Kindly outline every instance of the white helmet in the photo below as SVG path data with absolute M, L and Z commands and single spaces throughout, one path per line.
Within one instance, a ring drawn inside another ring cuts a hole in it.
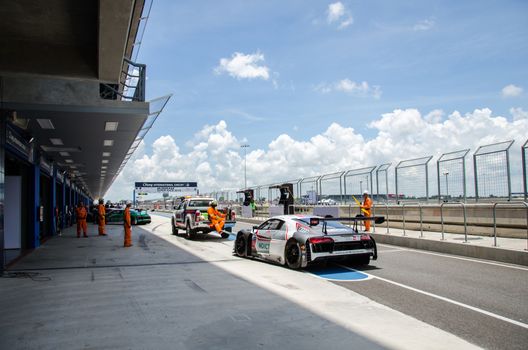
M 363 195 L 369 195 L 369 191 L 367 190 L 366 189 L 363 193 Z

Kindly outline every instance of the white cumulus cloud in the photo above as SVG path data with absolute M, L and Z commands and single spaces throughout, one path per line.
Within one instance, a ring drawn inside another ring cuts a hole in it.
M 355 82 L 349 79 L 344 79 L 333 83 L 322 83 L 314 87 L 314 89 L 319 92 L 324 93 L 329 93 L 334 91 L 338 91 L 347 93 L 355 96 L 362 97 L 373 97 L 377 99 L 381 97 L 382 92 L 380 86 L 375 85 L 371 87 L 366 81 L 360 82 Z
M 337 2 L 329 5 L 327 11 L 327 23 L 332 24 L 337 23 L 340 30 L 347 27 L 353 23 L 353 18 L 347 10 L 342 2 Z
M 528 111 L 523 110 L 523 109 L 519 107 L 517 108 L 512 108 L 510 109 L 510 113 L 512 116 L 514 121 L 526 119 L 528 119 Z
M 513 192 L 521 191 L 520 146 L 526 141 L 528 126 L 528 113 L 520 108 L 511 108 L 512 119 L 496 115 L 487 107 L 465 114 L 455 111 L 448 115 L 438 109 L 425 114 L 416 109 L 398 109 L 382 115 L 368 125 L 374 132 L 374 136 L 368 139 L 350 126 L 332 123 L 323 132 L 305 140 L 297 139 L 287 134 L 282 134 L 270 142 L 267 147 L 256 149 L 249 148 L 247 155 L 247 177 L 249 186 L 260 185 L 358 168 L 390 162 L 393 166 L 401 160 L 433 155 L 431 172 L 435 161 L 442 153 L 468 148 L 474 152 L 478 146 L 508 140 L 517 140 L 510 153 Z M 239 145 L 245 140 L 237 138 L 229 129 L 226 122 L 221 121 L 216 124 L 206 125 L 187 142 L 188 151 L 181 151 L 172 135 L 162 136 L 153 143 L 151 152 L 147 155 L 143 143 L 116 180 L 107 196 L 113 200 L 129 198 L 135 181 L 197 181 L 202 192 L 230 188 L 241 188 L 243 184 L 244 168 L 243 153 Z M 467 157 L 468 176 L 471 176 L 471 158 Z
M 502 96 L 505 97 L 517 97 L 521 95 L 523 91 L 524 90 L 520 87 L 519 87 L 512 84 L 505 86 L 502 90 Z
M 270 76 L 269 68 L 263 64 L 265 60 L 265 58 L 263 54 L 259 52 L 252 54 L 244 54 L 236 51 L 230 58 L 221 58 L 219 64 L 214 70 L 216 74 L 221 74 L 226 73 L 235 78 L 240 79 L 259 79 L 268 80 Z
M 420 21 L 413 26 L 413 30 L 416 31 L 427 31 L 433 28 L 435 24 L 435 21 L 430 19 L 426 19 Z

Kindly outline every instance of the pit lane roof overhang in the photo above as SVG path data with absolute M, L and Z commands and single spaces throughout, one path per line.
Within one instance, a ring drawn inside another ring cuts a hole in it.
M 61 171 L 65 171 L 79 187 L 84 187 L 87 194 L 94 198 L 100 197 L 107 191 L 121 167 L 123 162 L 149 115 L 149 102 L 130 102 L 112 101 L 114 106 L 80 106 L 7 104 L 3 107 L 16 111 L 18 116 L 23 116 L 27 121 L 26 131 L 43 153 L 43 157 L 56 164 Z M 115 131 L 105 131 L 108 122 L 117 123 Z M 48 126 L 52 125 L 53 129 L 44 129 L 39 122 L 45 121 Z

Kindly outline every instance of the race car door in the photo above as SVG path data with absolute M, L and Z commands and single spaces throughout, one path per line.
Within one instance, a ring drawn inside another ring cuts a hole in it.
M 270 246 L 271 234 L 270 228 L 273 223 L 273 219 L 271 219 L 266 221 L 259 226 L 255 232 L 256 241 L 255 246 L 256 252 L 261 255 L 265 255 L 265 256 L 269 255 Z
M 285 241 L 286 233 L 286 228 L 287 226 L 283 220 L 273 219 L 271 225 L 270 223 L 269 230 L 271 235 L 270 248 L 269 250 L 270 258 L 271 259 L 281 262 L 284 256 L 284 252 L 286 240 Z

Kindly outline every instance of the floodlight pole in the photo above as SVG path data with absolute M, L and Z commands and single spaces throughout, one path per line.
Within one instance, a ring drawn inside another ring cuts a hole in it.
M 248 152 L 245 150 L 251 146 L 248 144 L 244 144 L 240 146 L 240 147 L 244 149 L 244 190 L 247 189 L 247 166 L 246 153 Z

